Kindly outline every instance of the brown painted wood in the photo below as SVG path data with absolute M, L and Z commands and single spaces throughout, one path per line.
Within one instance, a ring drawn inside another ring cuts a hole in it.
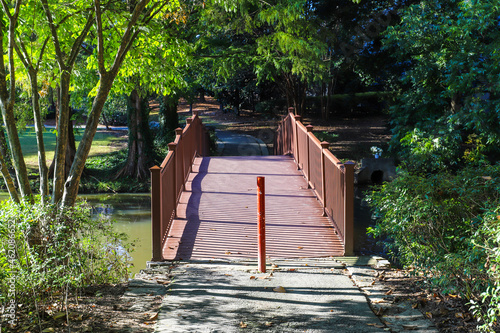
M 163 250 L 163 257 L 167 260 L 179 259 L 244 258 L 257 258 L 257 209 L 256 182 L 257 176 L 264 176 L 266 181 L 266 251 L 269 258 L 285 258 L 339 256 L 343 255 L 343 247 L 329 219 L 323 216 L 323 209 L 321 204 L 307 187 L 307 183 L 291 157 L 284 156 L 244 156 L 239 157 L 213 157 L 197 158 L 184 192 L 181 196 L 178 208 L 178 218 L 174 220 L 169 236 Z

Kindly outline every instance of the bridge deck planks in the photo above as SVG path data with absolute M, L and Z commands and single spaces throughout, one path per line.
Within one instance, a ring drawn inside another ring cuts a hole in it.
M 206 157 L 196 159 L 189 181 L 181 197 L 178 209 L 178 218 L 174 220 L 162 253 L 166 260 L 180 260 L 222 258 L 257 258 L 257 215 L 256 180 L 257 176 L 265 176 L 266 198 L 266 255 L 271 258 L 285 258 L 339 256 L 343 255 L 343 247 L 329 219 L 322 216 L 322 206 L 307 185 L 305 180 L 292 159 L 286 156 L 239 156 L 237 157 Z

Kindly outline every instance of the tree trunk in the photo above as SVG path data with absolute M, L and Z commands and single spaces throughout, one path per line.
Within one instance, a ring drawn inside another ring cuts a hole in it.
M 0 153 L 3 155 L 5 162 L 8 167 L 10 167 L 10 162 L 9 164 L 10 158 L 10 153 L 8 149 L 7 142 L 7 140 L 5 136 L 3 125 L 0 125 Z
M 61 79 L 58 94 L 58 106 L 57 131 L 57 137 L 54 161 L 54 177 L 53 182 L 52 203 L 59 203 L 62 199 L 64 188 L 64 183 L 66 172 L 66 156 L 68 141 L 68 123 L 70 120 L 69 99 L 70 77 L 70 70 L 61 67 Z
M 68 132 L 66 146 L 66 151 L 64 167 L 64 180 L 68 176 L 73 162 L 76 151 L 76 146 L 74 134 L 73 122 L 70 117 L 68 119 L 67 128 Z M 56 117 L 56 131 L 59 127 L 59 113 L 60 105 L 57 99 L 55 103 Z M 55 170 L 56 154 L 55 152 L 52 162 L 48 171 L 48 175 L 53 175 Z M 72 112 L 70 107 L 70 115 Z
M 80 181 L 81 175 L 84 169 L 86 159 L 87 159 L 91 146 L 92 142 L 98 127 L 100 115 L 111 88 L 113 81 L 117 74 L 113 72 L 101 75 L 100 81 L 96 97 L 94 99 L 91 111 L 86 122 L 86 127 L 81 140 L 78 146 L 73 163 L 66 181 L 62 201 L 62 206 L 69 207 L 74 206 L 78 192 L 78 188 Z
M 162 99 L 159 112 L 160 116 L 160 121 L 161 135 L 165 138 L 177 128 L 179 127 L 179 121 L 177 112 L 178 104 L 178 98 L 168 95 L 164 95 Z
M 236 88 L 234 91 L 234 106 L 236 110 L 236 111 L 238 118 L 240 115 L 240 105 L 241 101 L 240 96 L 240 90 Z
M 137 89 L 134 89 L 129 97 L 128 114 L 129 132 L 128 155 L 127 161 L 123 168 L 117 173 L 116 178 L 123 177 L 131 177 L 142 180 L 150 176 L 149 168 L 152 160 L 151 158 L 153 150 L 151 136 L 149 132 L 149 110 L 147 98 L 141 97 Z
M 48 186 L 48 170 L 46 160 L 46 155 L 43 137 L 43 130 L 42 119 L 40 109 L 38 90 L 37 75 L 36 71 L 32 69 L 28 72 L 30 79 L 32 94 L 32 105 L 34 116 L 34 125 L 36 134 L 38 153 L 38 158 L 40 181 L 40 193 L 42 204 L 44 204 L 49 191 Z
M 0 107 L 6 131 L 17 179 L 21 192 L 21 196 L 31 201 L 32 199 L 32 193 L 28 178 L 27 170 L 24 159 L 20 143 L 16 125 L 16 121 L 14 115 L 14 105 L 16 97 L 15 90 L 16 90 L 15 67 L 14 49 L 15 37 L 15 27 L 17 24 L 20 2 L 16 2 L 15 9 L 15 14 L 9 17 L 8 32 L 8 53 L 4 49 L 4 40 L 6 28 L 4 21 L 0 22 L 0 55 L 2 55 L 2 59 L 0 59 Z M 7 58 L 9 62 L 7 71 L 4 58 L 4 54 L 8 54 Z
M 9 194 L 11 198 L 14 202 L 19 203 L 19 197 L 13 181 L 11 176 L 8 170 L 8 168 L 5 162 L 4 156 L 1 151 L 0 154 L 0 171 L 2 174 L 3 178 L 8 190 Z

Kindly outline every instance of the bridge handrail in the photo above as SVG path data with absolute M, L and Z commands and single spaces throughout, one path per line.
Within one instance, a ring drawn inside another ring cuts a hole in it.
M 151 210 L 152 232 L 152 261 L 159 261 L 163 260 L 163 255 L 162 251 L 164 243 L 168 235 L 173 219 L 177 217 L 177 213 L 176 208 L 181 194 L 185 187 L 186 182 L 192 167 L 194 160 L 197 156 L 205 156 L 209 155 L 209 141 L 208 134 L 199 116 L 197 111 L 193 111 L 193 116 L 186 119 L 187 123 L 183 130 L 180 128 L 176 129 L 176 137 L 174 141 L 168 144 L 169 151 L 160 166 L 154 166 L 150 168 L 151 174 Z
M 301 121 L 301 116 L 294 115 L 293 108 L 289 108 L 289 114 L 278 124 L 275 146 L 275 154 L 280 155 L 292 154 L 298 167 L 302 172 L 312 190 L 323 206 L 325 216 L 329 216 L 335 226 L 344 245 L 344 255 L 352 255 L 354 244 L 353 226 L 354 222 L 353 214 L 354 194 L 354 162 L 341 163 L 330 151 L 328 142 L 320 142 L 312 132 L 313 126 L 305 126 Z

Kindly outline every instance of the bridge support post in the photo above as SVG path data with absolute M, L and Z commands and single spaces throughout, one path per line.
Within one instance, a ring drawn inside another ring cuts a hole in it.
M 267 272 L 266 271 L 266 262 L 265 255 L 266 257 L 265 242 L 265 177 L 257 177 L 257 197 L 258 219 L 258 270 L 263 273 Z
M 161 170 L 159 166 L 154 166 L 150 168 L 151 176 L 151 211 L 152 233 L 152 261 L 162 261 L 162 242 L 161 209 Z
M 182 156 L 179 156 L 177 150 L 176 152 L 177 144 L 178 143 L 172 142 L 167 144 L 169 151 L 173 152 L 173 183 L 168 185 L 171 186 L 172 190 L 170 193 L 172 193 L 172 198 L 170 198 L 173 202 L 173 206 L 174 208 L 172 216 L 177 219 L 177 202 L 179 193 L 177 190 L 178 182 L 179 180 L 177 163 L 179 158 L 182 158 Z
M 299 142 L 298 127 L 298 122 L 301 122 L 302 117 L 300 115 L 296 115 L 294 116 L 295 120 L 294 130 L 295 132 L 295 154 L 293 154 L 297 156 L 294 156 L 297 164 L 297 170 L 299 170 L 301 169 L 300 165 L 301 159 L 300 161 L 299 146 Z
M 325 217 L 327 216 L 327 212 L 326 203 L 327 203 L 326 198 L 327 191 L 326 190 L 326 174 L 325 157 L 326 149 L 327 151 L 331 143 L 324 141 L 321 144 L 322 151 L 321 152 L 321 165 L 322 185 L 322 189 L 323 209 L 323 216 Z
M 344 220 L 345 224 L 344 233 L 344 246 L 345 256 L 352 256 L 354 252 L 354 168 L 355 162 L 349 161 L 344 164 L 345 169 L 344 186 Z
M 312 133 L 313 127 L 312 125 L 308 125 L 306 126 L 307 134 L 306 132 L 307 137 L 306 142 L 306 157 L 307 161 L 306 162 L 307 168 L 307 172 L 306 176 L 307 178 L 308 188 L 312 188 L 310 180 L 311 180 L 311 174 L 310 169 L 311 165 L 310 160 L 311 162 L 310 151 L 310 142 Z

